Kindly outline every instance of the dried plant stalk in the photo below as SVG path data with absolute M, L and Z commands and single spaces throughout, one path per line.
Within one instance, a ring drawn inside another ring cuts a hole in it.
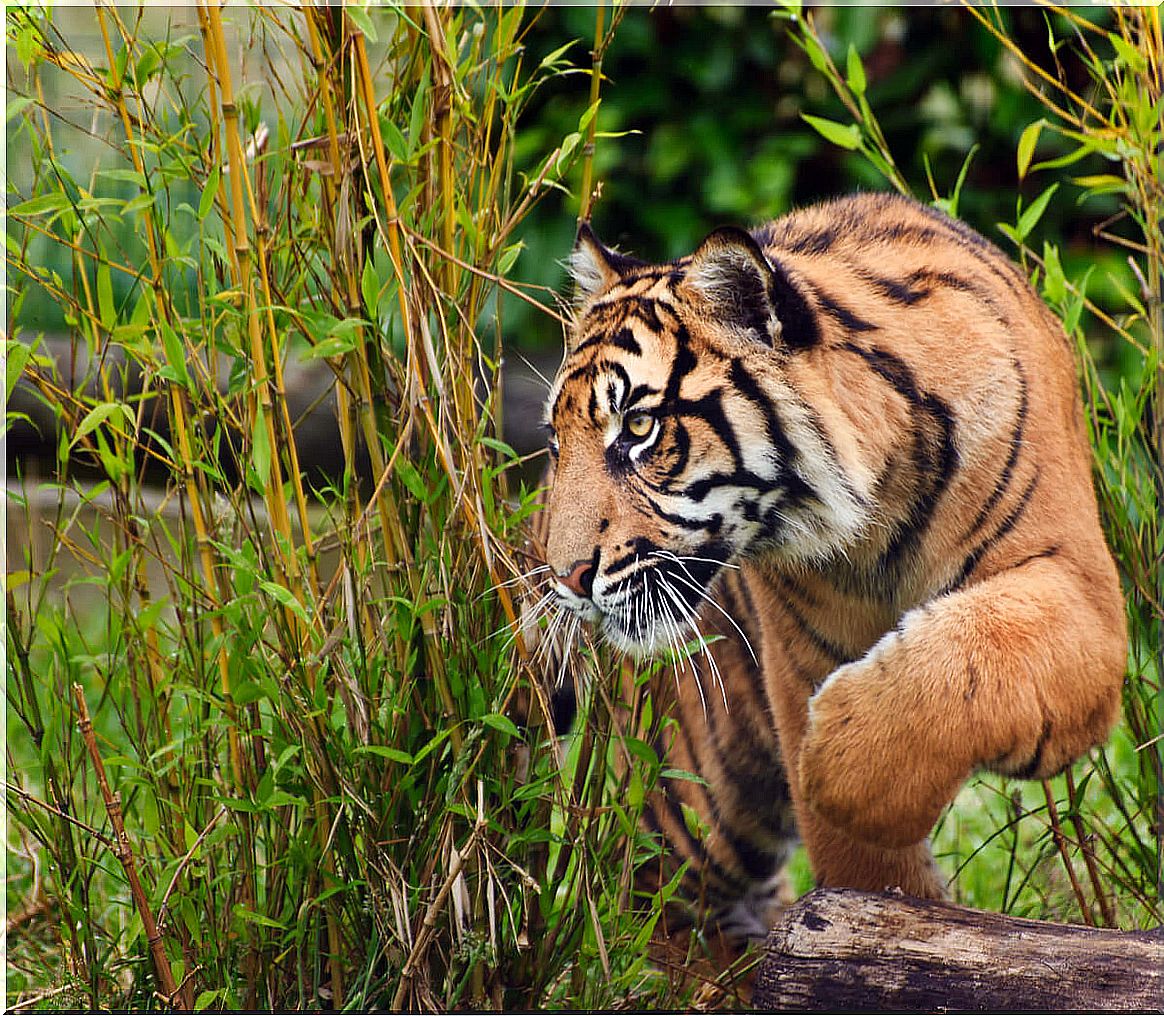
M 124 826 L 120 796 L 111 790 L 96 740 L 83 691 L 79 684 L 73 684 L 73 691 L 79 714 L 79 727 L 92 762 L 99 789 L 115 833 L 114 852 L 126 874 L 133 899 L 141 920 L 160 985 L 168 1004 L 187 1010 L 194 1008 L 187 979 L 179 989 L 174 979 L 160 930 L 157 925 L 137 870 L 136 861 Z

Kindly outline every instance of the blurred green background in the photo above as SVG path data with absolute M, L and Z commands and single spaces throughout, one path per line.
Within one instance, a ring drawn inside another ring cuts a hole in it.
M 649 260 L 682 256 L 717 224 L 755 224 L 815 200 L 859 189 L 886 190 L 886 181 L 862 155 L 829 144 L 801 118 L 803 113 L 849 122 L 841 103 L 788 32 L 789 21 L 770 7 L 675 7 L 627 11 L 604 58 L 599 131 L 627 133 L 598 141 L 594 173 L 602 189 L 591 220 L 603 241 Z M 1023 86 L 1020 64 L 962 8 L 823 7 L 812 10 L 818 30 L 841 68 L 851 45 L 859 53 L 868 79 L 867 96 L 903 174 L 921 199 L 949 194 L 969 159 L 958 215 L 1013 255 L 1014 250 L 995 224 L 1014 221 L 1017 198 L 1030 202 L 1047 184 L 1036 174 L 1019 183 L 1014 150 L 1022 131 L 1046 111 Z M 559 193 L 539 205 L 520 230 L 526 249 L 515 267 L 517 277 L 563 290 L 566 281 L 560 263 L 571 247 L 579 205 L 579 170 L 570 178 L 571 194 Z M 1078 206 L 1070 199 L 1052 202 L 1031 242 L 1037 248 L 1043 236 L 1059 243 L 1068 276 L 1097 257 L 1091 231 L 1119 210 L 1115 196 Z M 586 90 L 566 78 L 537 93 L 518 143 L 532 158 L 575 127 L 586 106 Z M 1085 91 L 1088 74 L 1065 49 L 1051 50 L 1050 39 L 1067 35 L 1062 17 L 1031 6 L 1002 9 L 1000 13 L 1030 60 L 1051 71 L 1060 60 L 1073 83 Z M 595 9 L 556 7 L 543 11 L 528 39 L 532 59 L 538 59 L 573 38 L 571 57 L 584 67 L 594 42 Z M 560 340 L 552 323 L 511 297 L 505 309 L 506 337 L 521 349 L 557 348 Z M 1107 274 L 1128 275 L 1121 258 L 1110 251 L 1094 275 L 1090 294 L 1101 306 L 1119 297 Z M 1035 159 L 1053 159 L 1069 150 L 1061 140 L 1043 132 Z M 1119 348 L 1096 334 L 1101 365 L 1113 368 Z M 1104 171 L 1097 155 L 1076 165 L 1079 175 Z M 1101 8 L 1084 13 L 1102 24 L 1111 14 Z

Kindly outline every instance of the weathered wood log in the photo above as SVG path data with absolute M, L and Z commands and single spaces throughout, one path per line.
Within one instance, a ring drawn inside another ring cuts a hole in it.
M 948 904 L 911 899 L 899 894 L 823 889 L 813 891 L 789 908 L 769 936 L 754 982 L 753 1005 L 767 1011 L 1114 1011 L 1160 1011 L 1164 1006 L 1164 929 L 1127 932 L 1021 919 Z

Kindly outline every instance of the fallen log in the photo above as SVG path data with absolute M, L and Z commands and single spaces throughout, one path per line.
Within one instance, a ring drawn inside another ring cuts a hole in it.
M 1022 919 L 944 903 L 917 900 L 898 894 L 819 888 L 789 908 L 769 936 L 754 980 L 753 1005 L 764 1011 L 1118 1011 L 1160 1011 L 1164 1006 L 1164 927 L 1148 931 L 1119 931 Z

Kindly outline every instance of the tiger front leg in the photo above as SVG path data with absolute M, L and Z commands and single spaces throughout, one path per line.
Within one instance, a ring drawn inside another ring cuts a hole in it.
M 1052 776 L 1105 737 L 1117 715 L 1125 657 L 1125 622 L 1113 569 L 1087 571 L 1054 555 L 1036 558 L 975 585 L 938 598 L 910 612 L 860 660 L 835 670 L 809 701 L 808 723 L 799 758 L 800 792 L 808 805 L 831 823 L 872 844 L 894 848 L 922 841 L 972 771 L 979 767 L 1026 779 Z

